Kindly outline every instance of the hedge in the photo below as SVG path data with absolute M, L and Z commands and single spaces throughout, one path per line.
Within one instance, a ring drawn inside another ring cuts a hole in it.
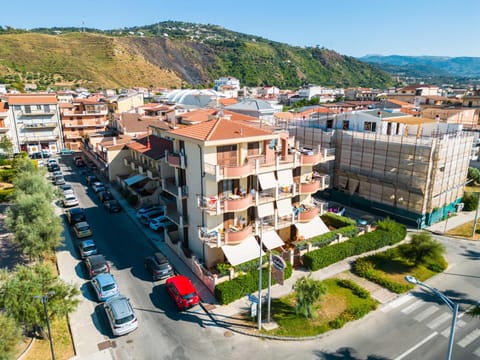
M 326 214 L 321 215 L 321 218 L 324 223 L 328 226 L 329 226 L 333 227 L 337 229 L 351 225 L 356 225 L 356 223 L 353 219 L 333 213 L 329 212 L 324 213 Z
M 354 225 L 350 225 L 345 227 L 335 230 L 329 232 L 309 239 L 296 242 L 295 245 L 300 248 L 305 247 L 309 243 L 317 247 L 325 246 L 331 243 L 337 239 L 337 234 L 341 234 L 343 236 L 350 238 L 355 236 L 358 232 L 358 228 Z
M 247 295 L 258 291 L 258 271 L 253 271 L 243 275 L 239 276 L 231 280 L 223 282 L 217 285 L 216 286 L 214 291 L 216 299 L 223 305 L 230 303 Z M 264 268 L 262 271 L 262 287 L 263 289 L 268 287 L 268 269 Z M 287 263 L 287 266 L 284 272 L 284 276 L 285 280 L 291 277 L 293 270 L 291 265 Z M 272 276 L 272 284 L 276 283 Z
M 360 254 L 383 247 L 388 245 L 392 245 L 404 239 L 406 235 L 406 227 L 389 219 L 378 222 L 376 231 L 352 238 L 344 242 L 321 248 L 304 254 L 302 258 L 304 264 L 310 271 L 315 271 L 342 260 L 348 257 Z

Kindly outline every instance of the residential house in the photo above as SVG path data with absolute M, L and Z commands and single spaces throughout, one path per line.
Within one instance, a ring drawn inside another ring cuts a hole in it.
M 108 118 L 108 109 L 106 103 L 88 99 L 77 99 L 70 103 L 64 103 L 60 104 L 60 110 L 64 139 L 65 147 L 77 151 L 82 149 L 84 138 L 91 136 L 95 134 L 100 134 L 105 132 L 109 123 Z
M 53 153 L 57 153 L 64 147 L 63 136 L 57 99 L 55 94 L 11 94 L 7 95 L 7 99 L 9 110 L 7 122 L 13 125 L 12 137 L 12 141 L 14 145 L 14 152 L 25 151 L 29 153 L 34 153 L 43 150 Z
M 240 82 L 237 78 L 228 76 L 229 77 L 222 77 L 218 79 L 214 80 L 214 90 L 218 91 L 221 88 L 225 86 L 229 86 L 233 88 L 234 89 L 239 90 L 240 88 Z

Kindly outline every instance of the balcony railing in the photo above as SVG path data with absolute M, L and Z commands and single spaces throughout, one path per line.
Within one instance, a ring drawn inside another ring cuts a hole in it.
M 252 195 L 248 194 L 244 196 L 236 195 L 229 195 L 224 201 L 224 211 L 226 212 L 239 211 L 248 209 L 249 207 L 253 205 L 253 199 Z
M 299 194 L 303 194 L 314 193 L 320 190 L 320 180 L 314 180 L 308 183 L 302 183 L 298 184 L 298 190 Z
M 39 122 L 31 123 L 25 122 L 23 126 L 24 126 L 24 128 L 29 130 L 43 128 L 54 128 L 58 126 L 58 123 L 56 122 Z
M 186 185 L 180 186 L 176 184 L 175 179 L 176 178 L 167 178 L 161 180 L 162 188 L 167 192 L 174 196 L 181 198 L 189 196 L 188 195 L 188 188 Z
M 100 116 L 104 116 L 108 114 L 108 109 L 106 108 L 101 108 L 103 109 L 99 109 L 88 111 L 76 111 L 64 110 L 63 113 L 64 116 L 90 116 L 95 115 Z
M 234 227 L 233 227 L 229 229 L 224 232 L 224 240 L 225 244 L 233 245 L 234 244 L 238 244 L 242 242 L 248 238 L 252 233 L 252 226 L 250 225 L 241 229 Z
M 19 114 L 22 116 L 43 116 L 48 115 L 50 116 L 55 115 L 56 111 L 51 109 L 47 111 L 43 110 L 31 110 L 30 112 L 24 111 L 23 111 Z
M 297 214 L 297 221 L 300 222 L 308 222 L 313 219 L 317 216 L 319 215 L 319 209 L 313 205 L 308 205 L 310 206 L 305 206 L 304 209 L 300 208 Z
M 87 120 L 81 121 L 83 120 L 65 121 L 64 119 L 63 123 L 65 128 L 73 128 L 92 127 L 96 127 L 94 128 L 100 127 L 104 127 L 108 125 L 108 120 L 104 119 L 98 119 L 96 120 Z
M 184 154 L 178 153 L 172 153 L 167 150 L 165 152 L 165 157 L 166 163 L 173 167 L 177 167 L 183 169 L 187 168 L 186 167 L 186 158 Z

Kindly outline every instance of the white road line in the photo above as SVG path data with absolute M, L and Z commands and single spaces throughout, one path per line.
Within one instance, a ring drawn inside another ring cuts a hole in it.
M 432 338 L 435 337 L 438 333 L 435 331 L 426 338 L 400 355 L 393 360 L 400 360 L 404 358 L 408 355 L 427 342 Z
M 422 300 L 417 300 L 417 301 L 405 308 L 401 311 L 402 313 L 407 314 L 411 313 L 412 312 L 416 309 L 424 304 L 424 301 Z
M 479 357 L 480 357 L 480 348 L 478 348 L 472 353 L 475 355 Z
M 398 298 L 392 301 L 385 306 L 380 310 L 385 313 L 386 313 L 401 305 L 402 305 L 414 298 L 413 295 L 409 294 L 408 295 Z
M 414 321 L 415 320 L 420 322 L 424 320 L 434 313 L 439 310 L 437 306 L 432 305 L 414 317 Z
M 480 337 L 480 329 L 477 328 L 471 332 L 456 344 L 463 348 L 464 348 L 470 344 L 474 341 L 479 337 Z
M 451 313 L 442 313 L 442 314 L 433 320 L 429 323 L 426 325 L 431 329 L 433 329 L 437 327 L 448 319 L 451 319 L 452 315 Z
M 466 325 L 466 322 L 462 320 L 457 320 L 456 327 L 457 328 L 461 328 Z M 450 333 L 450 327 L 447 328 L 441 332 L 441 335 L 445 337 L 449 337 Z

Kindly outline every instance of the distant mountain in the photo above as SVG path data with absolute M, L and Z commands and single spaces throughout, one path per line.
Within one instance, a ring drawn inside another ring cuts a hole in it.
M 397 74 L 402 72 L 410 76 L 424 76 L 442 77 L 465 78 L 476 78 L 480 77 L 480 57 L 454 57 L 432 56 L 412 56 L 392 55 L 388 56 L 374 55 L 366 55 L 368 56 L 359 57 L 358 60 L 375 65 L 392 74 Z
M 307 83 L 329 86 L 360 86 L 382 88 L 393 84 L 393 79 L 384 71 L 351 57 L 341 55 L 331 50 L 314 47 L 296 47 L 255 36 L 234 32 L 218 26 L 168 21 L 146 26 L 104 31 L 95 29 L 63 28 L 42 28 L 28 31 L 10 28 L 0 28 L 0 82 L 12 83 L 19 88 L 24 83 L 36 83 L 40 88 L 79 85 L 90 88 L 105 87 L 157 86 L 171 87 L 211 87 L 215 79 L 224 76 L 233 76 L 239 78 L 242 85 L 252 86 L 273 85 L 283 88 L 297 87 Z

